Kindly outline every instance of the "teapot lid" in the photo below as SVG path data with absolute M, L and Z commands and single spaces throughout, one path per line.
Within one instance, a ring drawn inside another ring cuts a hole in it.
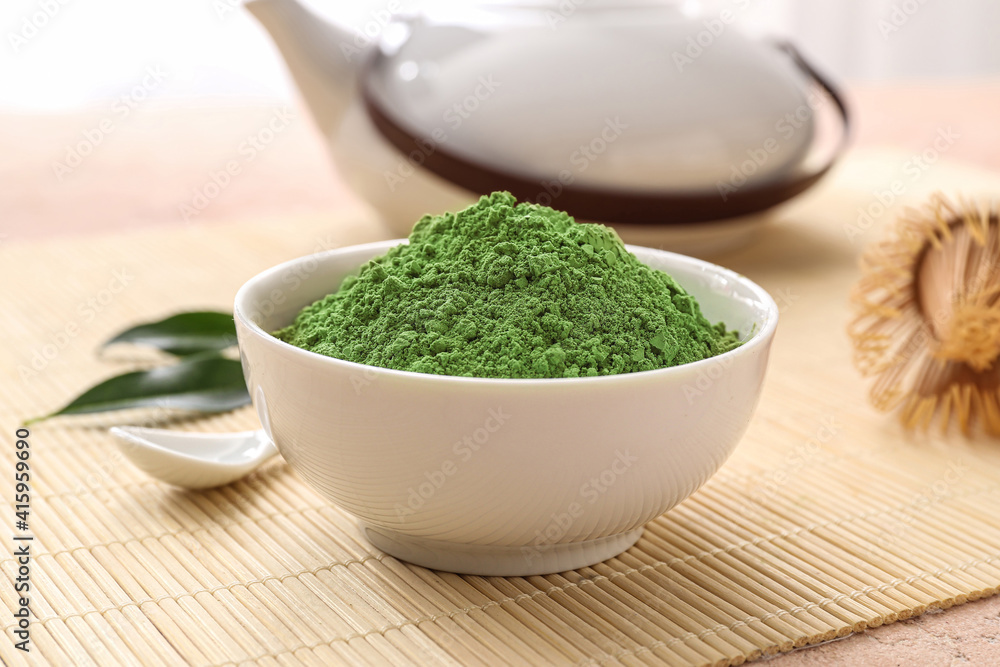
M 811 186 L 830 166 L 804 173 L 804 161 L 813 142 L 813 110 L 807 94 L 810 78 L 823 87 L 846 122 L 846 110 L 837 93 L 788 46 L 781 49 L 747 39 L 734 30 L 722 30 L 706 48 L 690 49 L 691 21 L 659 2 L 637 0 L 624 12 L 619 3 L 588 3 L 588 13 L 551 29 L 517 20 L 504 27 L 435 22 L 425 17 L 407 23 L 402 38 L 383 43 L 368 62 L 359 82 L 365 106 L 375 127 L 404 155 L 420 150 L 422 166 L 459 186 L 478 192 L 509 190 L 520 199 L 548 204 L 558 197 L 558 207 L 584 219 L 623 222 L 693 222 L 739 216 L 773 206 Z M 542 8 L 557 4 L 543 0 L 491 1 L 476 4 Z M 762 155 L 748 175 L 742 167 L 749 156 Z

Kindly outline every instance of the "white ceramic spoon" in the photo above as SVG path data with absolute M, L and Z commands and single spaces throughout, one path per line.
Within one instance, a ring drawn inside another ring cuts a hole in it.
M 132 463 L 152 477 L 173 485 L 190 489 L 204 489 L 228 484 L 248 474 L 279 452 L 263 430 L 220 434 L 192 433 L 137 427 L 113 427 L 110 431 L 116 438 L 119 448 Z

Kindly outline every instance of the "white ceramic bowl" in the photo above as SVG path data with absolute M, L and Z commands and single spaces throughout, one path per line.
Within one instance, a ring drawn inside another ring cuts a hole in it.
M 301 308 L 336 289 L 344 277 L 401 240 L 345 248 L 292 260 L 248 280 L 235 297 L 235 318 L 245 375 L 261 424 L 292 468 L 321 494 L 360 520 L 366 537 L 378 548 L 407 561 L 432 568 L 481 575 L 531 575 L 576 569 L 613 557 L 636 543 L 643 525 L 690 495 L 720 467 L 743 435 L 758 400 L 778 315 L 776 304 L 760 286 L 726 269 L 682 255 L 639 247 L 629 247 L 645 264 L 667 271 L 700 302 L 706 317 L 740 331 L 745 344 L 718 357 L 673 368 L 604 377 L 536 380 L 469 378 L 412 373 L 367 366 L 318 355 L 279 341 L 268 333 L 289 324 Z

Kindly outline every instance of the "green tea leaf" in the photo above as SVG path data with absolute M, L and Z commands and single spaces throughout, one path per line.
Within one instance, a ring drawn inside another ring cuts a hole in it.
M 59 415 L 73 415 L 142 407 L 157 407 L 222 413 L 250 403 L 240 361 L 213 354 L 187 358 L 173 365 L 123 374 L 104 381 L 91 388 L 57 412 L 25 422 L 31 423 Z
M 236 332 L 232 314 L 209 311 L 181 313 L 156 322 L 147 323 L 129 329 L 120 333 L 105 343 L 103 347 L 122 342 L 153 347 L 177 356 L 184 356 L 209 351 L 217 351 L 236 345 Z

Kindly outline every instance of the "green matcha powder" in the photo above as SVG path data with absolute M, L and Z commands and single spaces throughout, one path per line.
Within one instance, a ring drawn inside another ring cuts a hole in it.
M 679 365 L 715 356 L 739 345 L 736 332 L 727 332 L 723 323 L 711 325 L 701 313 L 698 303 L 666 273 L 646 267 L 627 251 L 614 231 L 601 225 L 575 223 L 569 215 L 540 205 L 518 204 L 510 193 L 493 193 L 461 212 L 425 217 L 416 224 L 406 245 L 397 246 L 363 266 L 358 275 L 346 278 L 339 290 L 303 309 L 292 325 L 275 333 L 279 339 L 320 354 L 369 365 L 422 373 L 495 378 L 550 378 L 621 374 Z

